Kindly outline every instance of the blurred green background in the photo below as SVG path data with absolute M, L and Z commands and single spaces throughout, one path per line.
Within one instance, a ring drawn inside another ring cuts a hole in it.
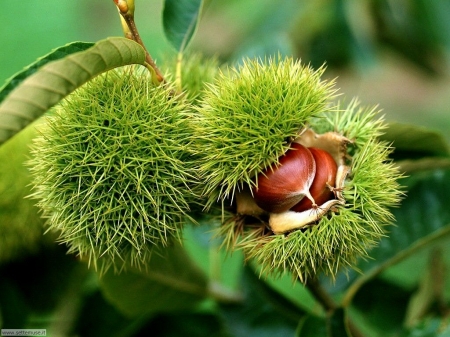
M 238 62 L 243 56 L 292 55 L 317 67 L 327 62 L 327 78 L 336 78 L 337 86 L 348 102 L 354 96 L 358 96 L 364 105 L 379 105 L 388 120 L 415 124 L 439 130 L 450 142 L 450 1 L 445 0 L 209 0 L 190 48 L 218 57 L 225 62 Z M 64 246 L 50 246 L 28 260 L 18 260 L 19 266 L 5 265 L 0 273 L 9 277 L 0 280 L 0 295 L 9 305 L 0 318 L 16 327 L 29 323 L 34 328 L 49 324 L 40 317 L 26 314 L 56 308 L 55 316 L 74 317 L 77 309 L 72 307 L 95 305 L 95 309 L 81 310 L 77 330 L 94 326 L 107 329 L 112 327 L 107 322 L 123 326 L 129 323 L 103 301 L 90 274 L 86 276 L 85 266 L 77 264 L 73 256 L 66 256 Z M 122 31 L 118 15 L 112 0 L 48 0 L 44 1 L 28 0 L 24 1 L 2 1 L 0 13 L 0 86 L 5 80 L 54 48 L 75 41 L 97 41 L 110 36 L 122 36 Z M 147 48 L 158 62 L 172 49 L 162 33 L 162 0 L 136 0 L 136 21 Z M 33 130 L 29 129 L 22 136 L 21 150 L 3 146 L 0 152 L 0 176 L 5 177 L 0 185 L 0 196 L 8 195 L 1 213 L 7 215 L 6 206 L 16 205 L 15 200 L 30 192 L 17 189 L 17 194 L 1 192 L 11 188 L 11 181 L 16 181 L 19 187 L 28 184 L 26 173 L 16 170 L 17 166 L 26 159 L 25 149 Z M 204 247 L 191 249 L 199 254 L 195 260 L 204 262 L 206 270 L 215 253 L 214 249 L 209 251 L 209 235 L 201 236 L 204 228 L 188 232 L 187 249 L 195 240 L 204 241 Z M 298 306 L 309 307 L 313 301 L 302 287 L 293 288 L 288 279 L 273 284 L 277 291 L 299 299 Z M 410 280 L 415 285 L 423 272 L 417 256 L 412 256 L 404 270 L 393 274 L 402 276 L 400 284 Z M 189 312 L 176 321 L 185 320 L 191 326 L 199 326 L 216 318 L 208 313 L 201 317 L 201 324 L 192 324 L 192 318 Z M 236 270 L 231 267 L 224 276 L 227 284 L 234 286 Z M 81 290 L 86 298 L 84 304 L 77 303 L 72 297 Z M 19 242 L 21 251 L 26 244 L 32 253 L 40 246 Z M 104 314 L 105 324 L 98 324 L 96 313 Z M 36 216 L 11 208 L 11 214 Z M 399 293 L 398 288 L 388 292 L 383 284 L 383 290 L 375 293 Z M 161 323 L 160 316 L 155 316 L 152 329 Z M 36 238 L 41 238 L 41 224 L 37 224 Z M 165 316 L 166 323 L 171 327 L 171 316 Z M 429 188 L 434 191 L 440 186 L 437 182 Z M 241 267 L 241 256 L 233 255 Z M 426 260 L 428 255 L 422 253 L 419 259 Z M 41 289 L 52 289 L 52 294 L 46 293 Z M 108 335 L 95 331 L 92 335 Z M 403 303 L 391 306 L 404 308 Z M 50 235 L 45 235 L 49 242 L 53 239 Z M 28 204 L 26 209 L 37 211 Z M 21 157 L 12 156 L 15 150 Z M 40 275 L 36 279 L 29 275 Z M 68 327 L 70 322 L 62 321 Z
M 388 119 L 430 127 L 441 131 L 450 140 L 450 79 L 449 62 L 450 40 L 450 2 L 446 0 L 281 0 L 212 0 L 207 2 L 198 31 L 190 48 L 202 51 L 206 54 L 219 56 L 223 61 L 237 61 L 243 56 L 261 56 L 280 53 L 297 57 L 317 67 L 326 62 L 328 66 L 327 77 L 337 78 L 337 86 L 348 99 L 357 95 L 364 104 L 373 105 L 378 104 Z M 0 40 L 0 83 L 53 48 L 75 41 L 95 41 L 111 36 L 122 36 L 121 28 L 115 6 L 112 1 L 90 0 L 69 1 L 53 0 L 42 1 L 31 0 L 22 2 L 2 2 Z M 136 0 L 136 20 L 144 41 L 152 55 L 158 60 L 171 49 L 163 34 L 161 19 L 162 1 L 152 0 Z

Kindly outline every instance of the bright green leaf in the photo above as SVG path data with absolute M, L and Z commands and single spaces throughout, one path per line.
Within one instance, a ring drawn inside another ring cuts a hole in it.
M 163 12 L 163 21 L 164 31 L 167 38 L 172 45 L 177 51 L 182 52 L 187 46 L 194 34 L 197 27 L 203 3 L 203 0 L 165 0 Z
M 145 64 L 145 50 L 135 42 L 124 38 L 110 38 L 99 42 L 92 47 L 84 51 L 69 55 L 59 60 L 47 64 L 25 80 L 8 95 L 0 105 L 0 145 L 41 115 L 67 95 L 86 82 L 103 72 L 118 67 L 131 64 Z
M 127 316 L 138 316 L 145 314 L 174 311 L 192 308 L 196 304 L 207 296 L 207 281 L 203 273 L 191 261 L 182 247 L 178 244 L 171 247 L 166 247 L 160 251 L 154 252 L 145 270 L 139 270 L 131 268 L 119 274 L 109 271 L 100 279 L 100 286 L 106 299 Z
M 450 171 L 436 170 L 413 175 L 401 182 L 407 185 L 407 196 L 399 208 L 393 210 L 396 220 L 396 224 L 378 246 L 369 253 L 373 259 L 362 261 L 359 266 L 363 273 L 349 288 L 344 303 L 348 304 L 362 285 L 391 266 L 402 261 L 412 255 L 430 247 L 440 241 L 450 237 L 450 209 L 447 204 L 450 197 Z
M 241 273 L 244 265 L 242 252 L 236 251 L 231 255 L 223 249 L 220 249 L 220 242 L 211 230 L 211 225 L 210 221 L 216 221 L 209 218 L 204 219 L 200 217 L 195 219 L 200 223 L 197 225 L 192 225 L 184 227 L 183 236 L 184 240 L 183 245 L 187 252 L 199 267 L 213 280 L 230 289 L 237 289 L 239 276 Z
M 55 49 L 48 54 L 40 58 L 31 64 L 21 71 L 17 73 L 7 80 L 5 84 L 0 88 L 0 103 L 4 100 L 9 93 L 22 83 L 25 79 L 33 74 L 40 68 L 49 62 L 58 60 L 63 58 L 71 54 L 86 50 L 94 45 L 94 43 L 88 42 L 74 42 Z

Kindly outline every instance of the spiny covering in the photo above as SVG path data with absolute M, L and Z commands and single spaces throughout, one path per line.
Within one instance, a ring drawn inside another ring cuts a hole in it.
M 153 86 L 147 73 L 133 66 L 108 72 L 88 83 L 73 94 L 49 117 L 40 137 L 35 140 L 29 165 L 34 177 L 34 195 L 48 220 L 49 228 L 60 232 L 60 240 L 68 244 L 70 252 L 77 253 L 95 266 L 105 270 L 112 265 L 120 270 L 124 262 L 139 266 L 146 262 L 154 245 L 167 245 L 173 238 L 179 238 L 179 231 L 183 224 L 191 202 L 196 201 L 189 184 L 194 181 L 192 167 L 187 150 L 191 138 L 185 113 L 189 108 L 180 97 L 175 96 L 171 87 Z
M 325 82 L 320 79 L 324 69 L 314 70 L 290 58 L 261 60 L 245 60 L 241 66 L 219 73 L 214 83 L 206 88 L 193 119 L 194 133 L 197 139 L 195 149 L 199 158 L 199 172 L 205 185 L 204 193 L 208 198 L 209 206 L 219 199 L 232 198 L 236 189 L 255 184 L 255 176 L 265 168 L 269 166 L 283 153 L 289 148 L 290 138 L 295 136 L 310 118 L 326 110 L 329 99 L 334 95 L 333 82 Z
M 194 104 L 197 104 L 203 93 L 206 83 L 212 83 L 219 70 L 219 62 L 217 58 L 213 57 L 206 57 L 198 53 L 186 53 L 181 60 L 181 71 L 178 75 L 181 77 L 182 87 L 187 99 Z M 176 56 L 168 57 L 166 61 L 163 60 L 163 66 L 167 71 L 166 78 L 174 82 L 175 80 L 177 69 L 178 60 Z
M 34 206 L 35 201 L 25 198 L 30 192 L 30 175 L 23 163 L 29 155 L 29 150 L 28 146 L 32 138 L 35 134 L 34 125 L 27 128 L 6 143 L 0 147 L 0 263 L 8 262 L 16 258 L 33 252 L 37 250 L 43 241 L 42 237 L 44 229 L 43 225 L 44 221 L 40 217 L 38 213 L 38 208 Z
M 311 127 L 322 132 L 337 131 L 354 142 L 348 147 L 352 158 L 350 163 L 351 173 L 346 181 L 343 193 L 346 201 L 345 207 L 340 207 L 338 211 L 322 218 L 318 224 L 303 231 L 299 230 L 285 235 L 271 235 L 264 227 L 247 228 L 230 220 L 220 231 L 225 237 L 225 243 L 231 248 L 242 248 L 248 259 L 255 259 L 261 266 L 261 273 L 265 275 L 272 273 L 276 275 L 287 271 L 302 281 L 321 272 L 334 276 L 341 267 L 355 266 L 357 258 L 367 256 L 367 251 L 376 244 L 385 233 L 385 226 L 393 222 L 393 217 L 389 209 L 399 203 L 401 194 L 397 180 L 401 177 L 397 169 L 387 157 L 392 150 L 388 144 L 377 139 L 385 127 L 382 118 L 376 118 L 377 110 L 360 107 L 357 101 L 352 101 L 344 111 L 324 114 L 323 118 L 311 119 Z

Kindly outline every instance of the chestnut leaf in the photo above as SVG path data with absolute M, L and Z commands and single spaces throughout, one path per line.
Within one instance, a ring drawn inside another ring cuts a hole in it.
M 135 268 L 130 268 L 118 275 L 111 269 L 101 277 L 100 282 L 101 289 L 106 299 L 118 309 L 127 316 L 135 317 L 144 313 L 148 314 L 160 312 L 171 312 L 191 308 L 208 295 L 207 278 L 199 268 L 191 261 L 183 248 L 178 243 L 170 247 L 166 247 L 158 251 L 154 251 L 145 269 L 139 270 Z
M 98 42 L 92 47 L 84 51 L 72 54 L 56 61 L 50 62 L 20 83 L 0 104 L 0 145 L 39 117 L 66 96 L 85 83 L 101 73 L 124 65 L 145 63 L 145 51 L 140 45 L 133 41 L 123 38 L 110 38 Z
M 450 210 L 447 204 L 450 188 L 450 170 L 435 170 L 414 174 L 401 182 L 407 187 L 407 195 L 400 208 L 393 209 L 393 213 L 396 219 L 396 226 L 391 229 L 389 235 L 381 240 L 380 244 L 369 253 L 373 259 L 360 262 L 359 267 L 364 274 L 358 277 L 349 288 L 343 301 L 344 305 L 349 305 L 353 297 L 364 284 L 392 266 L 419 252 L 432 246 L 441 240 L 450 238 Z
M 172 45 L 178 52 L 182 52 L 186 48 L 193 36 L 197 27 L 199 18 L 203 4 L 203 0 L 164 0 L 163 19 L 163 25 L 165 34 L 167 38 Z
M 76 41 L 78 42 L 73 42 L 55 49 L 49 53 L 39 58 L 34 62 L 26 67 L 22 70 L 17 73 L 10 78 L 6 80 L 5 84 L 0 88 L 0 103 L 5 99 L 7 95 L 24 81 L 28 77 L 35 73 L 40 68 L 52 61 L 55 61 L 77 52 L 83 51 L 93 46 L 95 43 L 87 42 L 80 42 Z

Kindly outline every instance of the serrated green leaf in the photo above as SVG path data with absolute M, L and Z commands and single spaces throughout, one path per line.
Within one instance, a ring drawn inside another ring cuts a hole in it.
M 100 279 L 100 285 L 105 298 L 124 314 L 133 317 L 151 313 L 176 311 L 191 308 L 207 296 L 207 281 L 205 276 L 191 261 L 182 247 L 179 244 L 154 252 L 145 270 L 139 270 L 131 268 L 120 274 L 116 274 L 111 269 Z
M 436 170 L 413 175 L 403 181 L 403 184 L 407 185 L 407 195 L 400 208 L 392 210 L 398 224 L 392 229 L 388 236 L 381 240 L 380 245 L 369 253 L 373 259 L 361 262 L 359 267 L 363 273 L 349 288 L 343 303 L 347 306 L 355 294 L 364 283 L 378 275 L 391 266 L 402 261 L 411 255 L 426 249 L 440 241 L 450 237 L 450 209 L 447 204 L 450 197 L 450 171 Z
M 22 83 L 25 79 L 33 74 L 40 68 L 47 64 L 47 63 L 61 59 L 71 54 L 86 50 L 95 44 L 91 42 L 73 42 L 71 43 L 60 47 L 53 50 L 46 55 L 40 58 L 19 72 L 14 75 L 10 78 L 6 80 L 5 84 L 0 88 L 0 103 L 4 100 L 9 93 Z
M 163 12 L 163 25 L 165 34 L 168 40 L 177 51 L 182 52 L 187 46 L 194 34 L 197 27 L 203 3 L 203 0 L 165 0 Z
M 6 97 L 0 105 L 0 145 L 40 116 L 67 95 L 86 82 L 103 72 L 118 67 L 131 64 L 145 64 L 145 51 L 140 45 L 133 41 L 123 38 L 110 38 L 98 42 L 92 47 L 84 51 L 69 55 L 59 60 L 48 63 L 32 75 L 28 77 Z
M 450 153 L 450 148 L 442 134 L 436 131 L 428 129 L 424 127 L 399 123 L 391 122 L 384 134 L 380 138 L 392 143 L 395 149 L 394 154 L 394 159 L 414 159 L 423 157 L 440 156 L 448 156 Z

